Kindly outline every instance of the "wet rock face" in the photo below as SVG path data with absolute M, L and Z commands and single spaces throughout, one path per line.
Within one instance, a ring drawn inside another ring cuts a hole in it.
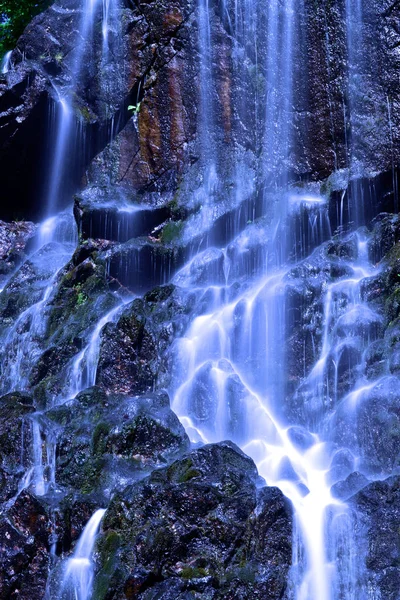
M 41 600 L 44 596 L 50 563 L 49 541 L 50 527 L 49 521 L 50 517 L 48 509 L 33 495 L 25 491 L 18 498 L 10 509 L 0 517 L 1 546 L 0 555 L 0 595 L 4 598 L 22 598 L 26 600 Z
M 57 506 L 54 502 L 54 498 L 37 497 L 32 490 L 23 490 L 13 503 L 4 506 L 0 518 L 1 547 L 0 552 L 0 594 L 2 598 L 30 600 L 43 600 L 49 585 L 49 573 L 55 565 L 59 565 L 58 556 L 62 553 L 69 553 L 98 505 L 93 498 L 77 498 L 73 495 L 65 496 Z M 60 571 L 56 570 L 55 577 L 60 576 Z M 54 593 L 52 587 L 50 593 Z
M 195 106 L 194 77 L 189 66 L 195 51 L 194 39 L 188 34 L 188 21 L 194 5 L 190 0 L 183 0 L 173 3 L 150 2 L 139 7 L 122 5 L 118 14 L 119 31 L 111 30 L 109 36 L 117 65 L 105 72 L 98 63 L 98 55 L 84 61 L 76 86 L 73 109 L 77 128 L 85 126 L 88 142 L 84 152 L 71 159 L 74 172 L 74 186 L 66 182 L 69 193 L 76 189 L 87 164 L 107 143 L 107 133 L 112 116 L 117 124 L 116 134 L 132 114 L 127 109 L 128 105 L 139 107 L 145 92 L 147 99 L 141 110 L 140 125 L 140 141 L 133 145 L 134 137 L 117 138 L 116 145 L 121 142 L 126 148 L 122 159 L 117 161 L 118 180 L 132 177 L 131 162 L 135 165 L 140 184 L 149 184 L 171 170 L 180 171 L 187 140 L 193 133 L 193 121 L 183 106 L 181 89 L 185 86 L 188 105 Z M 38 122 L 47 123 L 46 114 L 55 100 L 56 119 L 61 117 L 57 94 L 70 86 L 74 71 L 76 57 L 88 55 L 92 42 L 91 38 L 84 42 L 78 34 L 82 18 L 81 3 L 60 0 L 32 21 L 20 39 L 11 59 L 12 67 L 0 86 L 0 113 L 2 117 L 0 132 L 0 153 L 3 172 L 16 173 L 17 177 L 10 177 L 5 192 L 19 197 L 18 205 L 3 209 L 4 216 L 19 213 L 42 214 L 41 206 L 47 185 L 35 168 L 38 155 L 46 162 L 49 157 L 45 142 L 55 134 L 49 127 L 39 129 Z M 101 49 L 101 18 L 102 8 L 99 4 L 92 41 Z M 26 174 L 33 184 L 28 186 L 23 179 Z M 137 150 L 140 156 L 136 166 Z M 168 107 L 165 99 L 170 97 Z M 160 94 L 164 101 L 157 99 Z
M 36 228 L 35 224 L 31 222 L 19 222 L 7 223 L 0 220 L 0 281 L 16 267 L 22 261 L 25 256 L 26 247 L 29 241 L 34 235 Z
M 400 534 L 398 526 L 400 515 L 400 477 L 392 477 L 384 481 L 378 481 L 370 484 L 352 498 L 350 502 L 357 512 L 357 530 L 367 542 L 363 552 L 365 552 L 365 566 L 368 571 L 368 579 L 366 595 L 370 594 L 379 596 L 388 600 L 396 600 L 398 596 L 398 585 L 400 574 Z
M 291 559 L 291 510 L 281 493 L 275 488 L 267 488 L 257 491 L 258 476 L 254 463 L 229 441 L 195 450 L 165 469 L 156 472 L 140 483 L 129 486 L 113 499 L 103 522 L 103 530 L 98 543 L 97 570 L 95 596 L 100 599 L 142 598 L 147 599 L 162 597 L 167 599 L 186 598 L 188 594 L 204 599 L 219 598 L 281 598 L 286 587 L 288 570 Z
M 142 298 L 133 301 L 124 311 L 116 323 L 106 325 L 102 334 L 96 380 L 96 384 L 109 393 L 135 394 L 145 392 L 168 383 L 168 375 L 166 359 L 166 352 L 170 347 L 174 339 L 187 326 L 194 301 L 194 295 L 171 285 L 154 289 Z
M 355 407 L 348 402 L 338 410 L 334 420 L 335 433 L 334 438 L 340 444 L 345 444 L 359 454 L 363 468 L 367 471 L 377 475 L 388 474 L 396 471 L 400 465 L 400 417 L 398 408 L 399 404 L 399 381 L 397 377 L 386 376 L 379 380 L 376 385 L 362 395 Z M 356 427 L 353 426 L 356 419 Z
M 32 424 L 28 417 L 34 412 L 33 401 L 31 397 L 26 394 L 15 392 L 0 398 L 0 502 L 8 501 L 17 494 L 19 484 L 24 474 L 32 465 L 32 459 L 30 448 L 32 441 Z
M 130 4 L 120 9 L 121 32 L 112 39 L 122 66 L 102 74 L 98 64 L 85 64 L 78 82 L 74 108 L 76 123 L 84 123 L 92 143 L 78 165 L 75 189 L 85 168 L 90 164 L 86 179 L 89 184 L 116 186 L 131 198 L 138 195 L 148 200 L 162 192 L 170 202 L 179 191 L 181 206 L 188 204 L 187 192 L 196 192 L 207 175 L 202 166 L 204 117 L 200 103 L 201 67 L 198 43 L 199 29 L 199 8 L 193 0 L 175 0 L 171 2 L 147 2 L 137 7 Z M 361 28 L 363 59 L 349 94 L 346 2 L 336 0 L 328 5 L 306 1 L 295 16 L 293 112 L 288 116 L 294 129 L 289 161 L 290 172 L 320 181 L 338 169 L 349 167 L 350 154 L 365 174 L 390 170 L 398 155 L 400 107 L 397 82 L 399 64 L 397 23 L 399 7 L 388 0 L 369 0 L 364 3 L 364 21 Z M 22 207 L 27 215 L 44 189 L 35 165 L 37 155 L 45 157 L 45 138 L 51 131 L 39 132 L 37 122 L 44 122 L 50 97 L 56 99 L 53 84 L 61 90 L 69 83 L 75 47 L 85 53 L 76 40 L 81 16 L 78 2 L 59 0 L 28 26 L 12 56 L 12 66 L 0 87 L 0 112 L 3 118 L 0 133 L 0 164 L 5 173 L 16 173 L 17 177 L 10 178 L 9 191 L 19 198 L 17 206 L 3 209 L 5 216 Z M 210 3 L 210 30 L 212 49 L 206 102 L 214 119 L 207 152 L 214 154 L 219 176 L 233 186 L 238 167 L 249 182 L 256 175 L 245 168 L 244 153 L 249 152 L 256 161 L 265 129 L 264 110 L 256 110 L 257 98 L 266 92 L 267 30 L 266 12 L 263 2 L 254 7 L 257 31 L 245 34 L 233 1 Z M 110 123 L 105 106 L 111 107 L 117 126 L 115 139 L 108 146 L 105 131 Z M 37 197 L 28 199 L 25 179 L 36 183 Z M 356 96 L 351 122 L 349 97 Z M 255 172 L 262 182 L 264 176 L 258 165 Z
M 390 169 L 392 149 L 386 140 L 393 141 L 394 156 L 398 157 L 399 141 L 398 133 L 399 107 L 399 97 L 395 82 L 399 59 L 397 50 L 399 6 L 389 0 L 367 0 L 363 2 L 363 20 L 352 25 L 357 31 L 359 46 L 353 49 L 355 63 L 355 76 L 349 81 L 350 62 L 346 26 L 350 26 L 350 16 L 346 16 L 346 2 L 339 0 L 328 3 L 315 3 L 307 0 L 304 4 L 304 13 L 301 18 L 304 33 L 299 43 L 306 44 L 307 54 L 299 53 L 296 67 L 295 112 L 294 119 L 298 126 L 295 135 L 295 154 L 299 159 L 294 169 L 307 172 L 314 178 L 321 178 L 339 168 L 347 167 L 349 156 L 367 173 Z
M 161 392 L 133 397 L 110 397 L 97 388 L 91 388 L 79 394 L 75 399 L 46 412 L 47 425 L 46 429 L 49 442 L 53 437 L 56 448 L 56 482 L 65 489 L 86 495 L 96 491 L 100 498 L 104 494 L 109 495 L 113 490 L 118 489 L 130 478 L 135 479 L 152 470 L 168 463 L 188 449 L 189 441 L 183 428 L 176 416 L 170 409 L 168 395 Z
M 100 316 L 107 313 L 117 306 L 121 301 L 110 288 L 104 262 L 97 257 L 110 245 L 105 241 L 83 243 L 77 248 L 71 260 L 72 246 L 69 255 L 61 244 L 53 243 L 44 246 L 30 257 L 7 283 L 0 304 L 0 328 L 5 332 L 17 328 L 20 337 L 12 344 L 3 348 L 2 371 L 5 392 L 15 383 L 7 379 L 13 371 L 13 362 L 23 355 L 19 370 L 27 377 L 23 387 L 29 387 L 35 398 L 37 406 L 45 407 L 47 402 L 59 394 L 64 377 L 72 359 L 81 349 L 87 338 L 88 332 L 93 330 Z M 57 263 L 60 269 L 54 280 L 46 309 L 35 325 L 35 304 L 41 301 L 54 273 L 51 271 Z M 28 354 L 35 345 L 35 360 Z M 28 334 L 36 327 L 34 335 Z

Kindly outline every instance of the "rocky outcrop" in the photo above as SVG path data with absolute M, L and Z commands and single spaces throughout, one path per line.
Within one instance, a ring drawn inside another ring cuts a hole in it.
M 79 394 L 75 399 L 47 412 L 42 427 L 49 441 L 55 439 L 56 451 L 56 469 L 55 476 L 58 485 L 71 492 L 85 495 L 96 492 L 99 503 L 104 495 L 108 496 L 120 488 L 127 479 L 135 479 L 152 470 L 168 463 L 188 449 L 189 441 L 183 428 L 176 416 L 170 409 L 168 395 L 161 392 L 132 397 L 118 397 L 108 396 L 97 388 L 91 388 Z
M 148 98 L 141 111 L 139 161 L 143 166 L 142 183 L 148 183 L 148 168 L 154 172 L 153 180 L 160 177 L 160 169 L 169 171 L 165 162 L 179 171 L 186 138 L 193 134 L 193 121 L 179 102 L 182 86 L 186 86 L 188 105 L 195 106 L 195 92 L 191 91 L 193 76 L 186 68 L 195 49 L 187 24 L 194 7 L 190 1 L 183 0 L 175 3 L 147 3 L 137 7 L 121 7 L 116 22 L 121 30 L 111 30 L 115 67 L 106 71 L 95 61 L 85 59 L 74 84 L 74 117 L 77 127 L 85 126 L 87 138 L 91 140 L 83 153 L 75 153 L 69 180 L 65 181 L 64 199 L 77 187 L 85 167 L 93 156 L 106 144 L 111 121 L 123 125 L 129 118 L 128 104 L 138 108 L 145 92 Z M 78 35 L 83 15 L 80 1 L 55 2 L 47 11 L 35 18 L 25 31 L 11 57 L 11 67 L 0 89 L 1 126 L 0 131 L 1 163 L 5 173 L 16 175 L 9 177 L 5 193 L 19 197 L 18 206 L 12 206 L 3 214 L 8 216 L 21 210 L 25 214 L 43 214 L 41 206 L 47 187 L 36 167 L 38 156 L 44 161 L 48 160 L 47 141 L 55 136 L 52 130 L 38 124 L 47 122 L 46 116 L 50 103 L 56 101 L 56 118 L 62 118 L 57 105 L 60 97 L 67 93 L 75 74 L 77 57 L 88 56 L 93 40 Z M 119 171 L 119 177 L 123 179 L 138 150 L 129 140 Z M 164 113 L 160 117 L 156 96 L 161 90 L 171 97 L 171 103 L 163 108 Z M 94 42 L 101 49 L 101 7 L 95 19 Z M 160 132 L 168 121 L 173 124 L 166 132 L 165 142 L 161 145 Z M 74 130 L 71 140 L 71 149 L 78 134 Z
M 43 600 L 48 589 L 48 580 L 49 572 L 59 561 L 58 556 L 63 553 L 69 553 L 72 545 L 76 543 L 77 539 L 97 506 L 93 499 L 81 500 L 68 495 L 56 506 L 53 498 L 36 497 L 33 491 L 23 490 L 13 503 L 3 509 L 0 518 L 1 547 L 0 552 L 0 593 L 2 598 L 30 600 Z
M 184 331 L 187 326 L 196 295 L 171 285 L 153 289 L 141 299 L 134 300 L 123 312 L 117 322 L 106 325 L 102 333 L 96 379 L 96 383 L 108 393 L 136 394 L 169 384 L 169 376 L 167 351 L 176 337 Z
M 199 206 L 210 193 L 220 202 L 239 194 L 246 199 L 253 191 L 242 186 L 242 180 L 263 182 L 262 162 L 258 157 L 265 130 L 265 113 L 257 98 L 265 93 L 267 60 L 267 14 L 262 3 L 254 6 L 257 29 L 242 22 L 233 2 L 211 2 L 209 15 L 212 46 L 209 66 L 203 68 L 199 52 L 199 8 L 190 0 L 177 0 L 173 2 L 149 2 L 120 9 L 121 32 L 113 32 L 114 51 L 124 67 L 101 73 L 96 62 L 83 68 L 76 83 L 75 122 L 84 124 L 91 142 L 75 164 L 77 177 L 71 189 L 77 185 L 85 167 L 98 152 L 87 173 L 88 185 L 115 186 L 131 199 L 154 203 L 162 192 L 164 202 L 176 199 L 181 207 L 188 206 L 197 195 Z M 364 3 L 363 22 L 352 24 L 358 28 L 363 59 L 351 67 L 356 73 L 349 82 L 350 61 L 346 23 L 351 21 L 344 2 L 338 0 L 322 7 L 307 1 L 293 19 L 293 110 L 287 116 L 294 128 L 288 168 L 297 177 L 323 180 L 336 170 L 351 167 L 352 173 L 371 175 L 397 167 L 400 108 L 397 85 L 398 7 L 388 0 L 370 0 Z M 37 156 L 46 157 L 45 140 L 52 135 L 50 131 L 37 131 L 37 122 L 44 122 L 49 100 L 70 86 L 81 13 L 77 0 L 58 1 L 29 25 L 13 53 L 10 68 L 0 89 L 2 169 L 18 176 L 10 178 L 6 193 L 19 197 L 18 206 L 11 206 L 7 214 L 20 210 L 28 214 L 32 205 L 37 206 L 45 188 L 35 167 Z M 216 168 L 216 176 L 226 184 L 219 191 L 214 184 L 207 190 L 209 159 L 212 155 Z M 118 125 L 116 138 L 108 145 L 106 132 L 113 116 Z M 79 52 L 85 55 L 86 49 L 80 41 Z
M 163 467 L 189 449 L 189 441 L 180 422 L 170 409 L 168 396 L 162 392 L 133 398 L 109 397 L 98 389 L 93 388 L 81 393 L 74 399 L 41 415 L 35 415 L 40 429 L 40 447 L 35 450 L 42 455 L 43 464 L 53 449 L 56 461 L 53 476 L 50 464 L 44 464 L 43 475 L 47 492 L 44 496 L 37 496 L 34 474 L 38 467 L 34 460 L 31 416 L 34 411 L 31 398 L 21 393 L 10 394 L 0 399 L 0 430 L 1 452 L 0 476 L 2 509 L 0 517 L 1 544 L 0 553 L 0 596 L 6 598 L 43 599 L 48 583 L 49 569 L 62 566 L 60 558 L 70 553 L 92 514 L 99 506 L 107 504 L 110 495 L 126 487 L 126 482 L 141 478 L 156 468 Z M 23 476 L 31 469 L 31 479 Z
M 25 252 L 28 244 L 34 235 L 36 230 L 35 224 L 30 222 L 19 222 L 7 223 L 0 220 L 0 282 L 7 275 L 13 271 L 22 261 L 26 256 Z
M 0 517 L 1 546 L 0 557 L 0 595 L 5 598 L 21 598 L 25 600 L 39 600 L 43 598 L 46 587 L 50 558 L 49 536 L 51 527 L 48 507 L 43 504 L 29 492 L 23 492 L 8 511 Z
M 153 472 L 150 477 L 137 484 L 129 486 L 112 500 L 103 522 L 103 531 L 98 541 L 97 572 L 94 594 L 100 600 L 130 598 L 149 599 L 159 597 L 173 600 L 194 594 L 200 599 L 235 598 L 281 598 L 286 588 L 288 571 L 291 560 L 291 508 L 276 488 L 257 490 L 258 476 L 254 463 L 232 443 L 224 442 L 195 450 L 165 469 Z
M 399 561 L 400 557 L 400 533 L 398 527 L 400 515 L 400 477 L 392 477 L 384 481 L 378 481 L 371 483 L 351 499 L 351 503 L 356 511 L 356 527 L 365 560 L 367 579 L 365 594 L 377 595 L 388 600 L 396 600 L 398 596 L 398 583 L 400 575 Z
M 32 467 L 33 459 L 31 450 L 32 438 L 32 423 L 28 418 L 34 411 L 32 398 L 27 394 L 16 392 L 0 397 L 0 503 L 10 500 L 18 494 L 20 482 L 27 471 Z
M 2 510 L 0 528 L 3 533 L 0 555 L 0 592 L 4 597 L 40 600 L 50 588 L 51 597 L 58 597 L 58 583 L 63 564 L 59 559 L 71 553 L 85 525 L 95 510 L 110 501 L 96 555 L 97 567 L 95 596 L 99 598 L 150 597 L 162 593 L 164 598 L 178 598 L 194 590 L 202 598 L 255 597 L 281 598 L 287 585 L 287 576 L 291 560 L 291 508 L 279 490 L 272 488 L 259 488 L 261 482 L 254 463 L 230 442 L 205 446 L 182 456 L 189 448 L 189 442 L 182 426 L 170 409 L 168 395 L 161 393 L 132 397 L 108 396 L 98 388 L 90 388 L 74 399 L 35 417 L 39 424 L 43 457 L 54 449 L 55 473 L 51 475 L 51 465 L 44 466 L 43 472 L 47 493 L 39 498 L 28 479 L 21 488 L 22 475 L 33 464 L 32 435 L 28 426 L 33 409 L 30 398 L 21 394 L 12 394 L 1 399 L 2 455 L 3 500 L 8 499 Z M 47 580 L 50 567 L 52 576 Z

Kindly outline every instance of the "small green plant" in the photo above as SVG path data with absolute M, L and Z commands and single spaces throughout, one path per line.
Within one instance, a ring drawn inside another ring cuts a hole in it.
M 80 306 L 86 303 L 87 299 L 87 297 L 83 292 L 79 291 L 78 293 L 77 300 L 77 305 Z
M 87 296 L 82 290 L 82 285 L 83 284 L 79 283 L 78 284 L 74 286 L 76 294 L 76 305 L 79 306 L 84 305 L 87 301 L 88 297 Z
M 140 110 L 141 102 L 139 102 L 135 105 L 129 105 L 128 107 L 128 111 L 132 111 L 134 115 L 135 114 L 138 114 Z

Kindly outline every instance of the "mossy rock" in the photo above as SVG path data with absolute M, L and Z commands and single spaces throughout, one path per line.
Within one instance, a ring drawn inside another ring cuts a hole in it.
M 170 220 L 162 229 L 160 241 L 164 244 L 170 244 L 177 243 L 180 238 L 184 228 L 184 222 L 180 220 L 178 221 L 174 221 Z
M 290 509 L 279 490 L 271 489 L 269 493 L 258 495 L 256 489 L 257 473 L 253 463 L 232 444 L 225 442 L 193 451 L 169 467 L 153 472 L 150 477 L 127 488 L 114 496 L 104 518 L 98 544 L 97 572 L 94 597 L 103 600 L 116 600 L 120 598 L 165 598 L 187 597 L 198 583 L 202 586 L 200 598 L 206 600 L 211 592 L 217 600 L 232 596 L 239 587 L 245 591 L 244 597 L 267 597 L 273 600 L 283 597 L 291 556 L 291 528 Z M 241 480 L 242 486 L 233 493 L 226 489 L 225 481 Z

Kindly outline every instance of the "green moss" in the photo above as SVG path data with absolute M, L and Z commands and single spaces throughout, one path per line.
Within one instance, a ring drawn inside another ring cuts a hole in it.
M 81 489 L 82 494 L 86 494 L 91 493 L 98 485 L 101 477 L 105 462 L 102 458 L 97 458 L 93 459 L 89 459 L 85 464 L 82 470 L 81 478 L 83 482 Z
M 88 298 L 84 292 L 80 292 L 82 291 L 78 292 L 77 301 L 77 305 L 80 306 L 86 303 L 88 299 Z
M 182 232 L 184 225 L 183 221 L 179 220 L 180 221 L 170 221 L 166 224 L 162 230 L 161 237 L 161 242 L 167 244 L 171 243 L 177 240 L 180 236 Z
M 92 439 L 92 446 L 94 455 L 100 455 L 105 453 L 106 447 L 106 439 L 110 431 L 110 427 L 107 423 L 101 422 L 95 428 L 93 432 Z
M 168 468 L 167 475 L 168 480 L 173 481 L 180 483 L 184 483 L 194 478 L 201 476 L 201 472 L 193 466 L 193 461 L 189 458 L 186 459 L 177 461 L 178 462 L 174 463 Z
M 119 535 L 114 531 L 108 531 L 104 538 L 102 545 L 102 556 L 104 561 L 103 564 L 103 569 L 105 573 L 111 574 L 113 570 L 115 563 L 116 554 L 120 546 L 121 541 Z
M 244 583 L 251 584 L 255 583 L 255 573 L 251 566 L 247 565 L 247 566 L 238 568 L 230 571 L 226 573 L 226 581 L 231 582 L 234 580 L 238 580 Z
M 181 577 L 184 579 L 196 579 L 205 577 L 209 574 L 208 573 L 206 569 L 202 568 L 184 567 L 181 572 Z
M 397 242 L 390 250 L 386 256 L 386 260 L 387 260 L 390 266 L 394 267 L 397 260 L 400 260 L 400 242 Z
M 179 480 L 180 483 L 184 483 L 194 478 L 201 476 L 201 473 L 197 470 L 193 468 L 190 469 L 189 469 L 184 473 L 183 473 Z
M 90 122 L 92 119 L 92 115 L 90 110 L 87 106 L 83 106 L 79 108 L 80 116 L 81 114 L 82 118 L 87 122 Z
M 52 377 L 48 376 L 40 381 L 40 384 L 36 385 L 33 392 L 33 396 L 38 410 L 42 410 L 46 408 L 48 393 L 52 379 Z
M 124 576 L 118 576 L 118 553 L 121 543 L 121 538 L 114 530 L 109 531 L 99 540 L 98 547 L 101 565 L 101 569 L 95 579 L 93 594 L 93 600 L 102 600 L 107 597 L 110 589 L 114 587 L 113 582 L 117 583 L 124 580 Z
M 59 406 L 47 412 L 46 413 L 46 417 L 52 421 L 59 424 L 64 426 L 68 424 L 71 420 L 71 408 L 63 406 Z
M 265 78 L 256 65 L 251 65 L 248 70 L 249 72 L 251 84 L 256 93 L 261 95 L 265 94 L 266 82 Z

